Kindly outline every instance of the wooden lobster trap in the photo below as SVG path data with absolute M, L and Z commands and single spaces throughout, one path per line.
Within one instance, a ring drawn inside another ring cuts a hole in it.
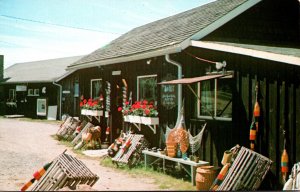
M 79 124 L 80 121 L 78 120 L 73 117 L 68 117 L 66 120 L 60 127 L 56 134 L 59 139 L 68 139 L 71 135 L 72 137 L 72 135 L 76 128 Z
M 119 163 L 125 164 L 131 167 L 138 163 L 142 157 L 142 150 L 147 147 L 148 147 L 149 143 L 147 141 L 144 137 L 144 135 L 138 134 L 128 134 L 125 141 L 116 154 L 112 159 L 112 161 L 118 165 L 119 165 Z
M 37 183 L 33 186 L 32 191 L 52 191 L 60 189 L 64 187 L 68 187 L 71 189 L 76 189 L 76 186 L 83 184 L 87 185 L 92 186 L 98 181 L 99 177 L 95 174 L 90 171 L 81 161 L 70 155 L 63 153 L 57 157 L 52 163 L 45 173 Z
M 220 185 L 215 189 L 218 190 L 225 191 L 234 190 L 232 191 L 241 190 L 250 191 L 257 190 L 260 186 L 260 185 L 270 168 L 272 161 L 266 157 L 256 152 L 251 150 L 244 147 L 241 147 L 238 152 L 238 153 L 228 171 L 224 179 Z

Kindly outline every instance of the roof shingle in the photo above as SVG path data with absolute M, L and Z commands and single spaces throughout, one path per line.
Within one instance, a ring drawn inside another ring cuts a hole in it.
M 182 42 L 191 37 L 212 23 L 221 18 L 228 13 L 249 0 L 219 0 L 207 4 L 160 20 L 135 28 L 116 39 L 106 46 L 99 49 L 84 57 L 70 66 L 71 67 L 97 61 L 133 55 L 164 48 L 169 46 L 173 46 Z

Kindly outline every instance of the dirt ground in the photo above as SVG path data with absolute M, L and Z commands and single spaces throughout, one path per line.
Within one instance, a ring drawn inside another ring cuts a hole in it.
M 24 184 L 32 178 L 32 174 L 39 169 L 45 164 L 53 159 L 63 152 L 67 148 L 63 145 L 59 145 L 57 141 L 52 138 L 51 135 L 55 134 L 58 129 L 58 124 L 52 123 L 35 122 L 16 119 L 9 119 L 0 117 L 0 180 L 0 191 L 19 191 Z M 99 160 L 95 159 L 90 159 L 81 157 L 75 154 L 69 149 L 66 153 L 76 157 L 82 161 L 94 173 L 101 177 L 93 187 L 93 189 L 111 191 L 142 191 L 159 190 L 158 186 L 154 184 L 154 180 L 147 178 L 133 177 L 124 173 L 117 172 L 108 168 L 99 165 Z

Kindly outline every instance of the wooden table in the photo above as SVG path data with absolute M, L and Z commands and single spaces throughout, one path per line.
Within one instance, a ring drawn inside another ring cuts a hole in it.
M 167 161 L 171 161 L 179 163 L 189 175 L 190 175 L 192 184 L 194 185 L 196 184 L 195 179 L 197 166 L 198 167 L 206 165 L 209 165 L 209 162 L 203 161 L 196 162 L 189 160 L 190 159 L 185 160 L 182 158 L 174 158 L 164 155 L 159 152 L 155 152 L 146 150 L 141 151 L 144 155 L 144 163 L 146 168 L 149 165 L 151 165 L 159 161 L 162 161 L 163 169 L 164 173 L 165 171 L 165 162 Z

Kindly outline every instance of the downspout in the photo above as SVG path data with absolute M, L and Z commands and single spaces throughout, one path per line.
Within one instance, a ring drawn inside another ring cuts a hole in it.
M 167 62 L 176 66 L 177 66 L 178 70 L 178 79 L 181 79 L 182 77 L 182 68 L 181 64 L 175 61 L 170 59 L 170 55 L 168 53 L 167 55 L 166 53 L 165 58 Z M 177 115 L 178 113 L 177 117 L 181 116 L 180 115 L 180 111 L 182 106 L 182 84 L 178 84 L 178 111 Z
M 62 85 L 58 84 L 53 81 L 53 84 L 59 87 L 59 120 L 61 120 L 61 114 L 62 108 L 61 110 L 62 106 Z

